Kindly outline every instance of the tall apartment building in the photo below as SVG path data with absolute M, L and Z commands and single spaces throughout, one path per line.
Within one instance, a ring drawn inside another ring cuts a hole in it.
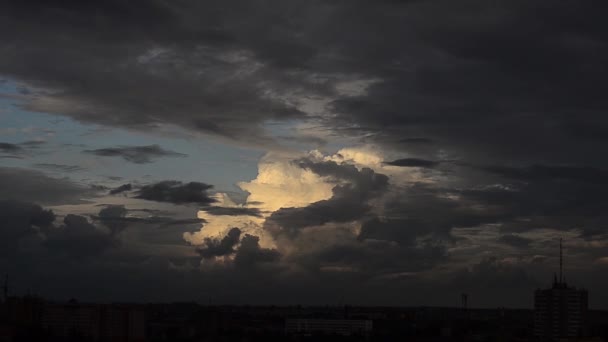
M 560 238 L 560 266 L 559 277 L 555 275 L 552 287 L 547 289 L 538 289 L 535 291 L 534 302 L 535 313 L 534 320 L 534 330 L 535 336 L 543 341 L 555 341 L 572 338 L 583 337 L 586 331 L 586 325 L 588 305 L 588 294 L 586 290 L 570 286 L 565 282 L 563 274 L 562 242 Z

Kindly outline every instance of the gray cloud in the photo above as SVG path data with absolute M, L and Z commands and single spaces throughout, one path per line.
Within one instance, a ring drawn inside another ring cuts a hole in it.
M 437 166 L 440 162 L 429 160 L 414 158 L 406 158 L 402 159 L 398 159 L 393 161 L 387 162 L 385 163 L 388 165 L 404 167 L 414 167 L 429 168 L 433 168 Z
M 231 228 L 228 232 L 222 239 L 216 239 L 206 238 L 201 246 L 196 247 L 197 253 L 204 259 L 208 259 L 216 257 L 227 256 L 234 256 L 234 265 L 239 268 L 254 268 L 260 265 L 279 262 L 281 255 L 277 250 L 259 247 L 259 237 L 248 234 L 245 234 L 241 239 L 241 230 L 238 228 Z
M 500 1 L 495 5 L 473 0 L 461 4 L 448 1 L 379 2 L 355 1 L 338 3 L 295 0 L 270 6 L 235 0 L 228 3 L 185 1 L 179 4 L 156 1 L 131 4 L 107 1 L 94 8 L 75 4 L 3 3 L 3 32 L 21 32 L 1 36 L 5 46 L 0 73 L 55 91 L 31 98 L 26 107 L 108 125 L 145 129 L 167 123 L 234 139 L 263 140 L 260 125 L 267 120 L 305 118 L 295 106 L 275 95 L 328 96 L 335 115 L 321 122 L 340 133 L 375 133 L 379 142 L 399 142 L 404 136 L 441 142 L 433 152 L 439 149 L 473 159 L 535 160 L 540 155 L 558 162 L 589 161 L 591 154 L 575 152 L 590 149 L 589 138 L 606 136 L 607 123 L 602 115 L 607 104 L 598 91 L 605 75 L 601 65 L 608 50 L 601 44 L 606 28 L 596 11 L 605 5 L 593 0 L 582 5 L 558 4 L 547 0 L 531 3 Z M 371 80 L 377 80 L 364 93 L 343 95 L 335 89 L 343 80 Z M 539 24 L 533 15 L 541 11 L 550 18 Z M 570 16 L 572 26 L 555 18 Z M 598 137 L 595 142 L 603 145 L 607 141 Z M 88 39 L 93 31 L 98 39 Z M 52 37 L 68 37 L 59 42 Z M 92 25 L 95 17 L 102 23 Z
M 89 215 L 93 220 L 98 222 L 109 228 L 113 235 L 121 232 L 130 225 L 137 224 L 149 225 L 158 228 L 177 226 L 201 225 L 206 222 L 204 219 L 196 218 L 176 218 L 172 212 L 168 211 L 163 211 L 152 209 L 128 209 L 122 205 L 102 205 L 103 207 L 97 215 Z M 152 214 L 148 216 L 142 216 L 137 213 Z
M 420 138 L 408 138 L 400 139 L 399 141 L 400 143 L 409 144 L 423 145 L 428 144 L 432 144 L 435 142 L 431 139 L 427 138 L 422 138 L 418 137 Z
M 19 239 L 36 234 L 36 228 L 45 228 L 51 225 L 55 219 L 54 213 L 49 210 L 45 210 L 38 205 L 31 203 L 8 200 L 0 200 L 0 220 L 2 223 L 0 231 L 0 244 L 1 248 L 0 255 L 13 251 L 17 248 Z
M 174 226 L 182 226 L 195 225 L 199 226 L 204 223 L 207 222 L 203 219 L 198 218 L 180 219 L 168 219 L 161 217 L 157 217 L 159 218 L 150 218 L 146 220 L 151 221 L 152 221 L 156 220 L 161 223 L 161 227 Z
M 33 165 L 33 167 L 38 168 L 45 169 L 51 171 L 67 173 L 76 172 L 86 170 L 86 168 L 80 166 L 74 165 L 57 164 L 53 163 L 38 163 Z
M 367 176 L 352 167 L 301 161 L 301 166 L 336 181 L 333 198 L 304 208 L 283 208 L 269 220 L 300 233 L 292 243 L 302 243 L 309 234 L 302 228 L 327 223 L 340 224 L 363 219 L 362 232 L 351 241 L 339 235 L 336 248 L 322 248 L 297 255 L 297 261 L 317 269 L 344 266 L 359 270 L 366 275 L 318 275 L 287 280 L 262 273 L 220 273 L 192 283 L 191 294 L 207 289 L 245 279 L 259 279 L 279 286 L 251 284 L 251 291 L 263 298 L 264 288 L 299 290 L 310 298 L 335 298 L 317 287 L 305 292 L 304 288 L 322 280 L 339 288 L 355 283 L 360 298 L 394 298 L 438 285 L 382 281 L 382 291 L 360 280 L 391 273 L 423 271 L 445 261 L 445 247 L 419 244 L 427 236 L 449 240 L 454 227 L 478 227 L 495 223 L 504 235 L 543 228 L 567 231 L 578 228 L 586 239 L 600 239 L 606 231 L 606 173 L 608 162 L 597 155 L 608 148 L 607 100 L 604 89 L 608 51 L 606 40 L 605 2 L 499 1 L 490 3 L 480 0 L 452 1 L 273 1 L 156 1 L 51 2 L 31 1 L 4 1 L 0 6 L 0 75 L 26 84 L 19 97 L 25 109 L 69 116 L 83 122 L 148 131 L 169 125 L 250 143 L 272 144 L 263 123 L 296 119 L 309 120 L 335 135 L 361 137 L 412 158 L 390 162 L 404 166 L 433 167 L 433 161 L 451 158 L 486 167 L 458 165 L 435 186 L 412 185 L 400 189 L 382 184 L 382 175 Z M 54 179 L 38 172 L 1 168 L 0 187 L 7 198 L 64 204 L 87 196 L 85 190 L 70 181 Z M 510 294 L 509 286 L 521 292 L 534 284 L 522 269 L 530 265 L 512 266 L 498 259 L 487 259 L 456 277 L 459 288 L 472 287 L 481 298 L 492 298 L 492 289 Z M 161 183 L 144 187 L 136 196 L 160 202 L 211 204 L 207 184 Z M 165 155 L 108 149 L 96 151 L 144 164 Z M 330 101 L 322 116 L 308 116 L 299 110 L 312 98 Z M 374 81 L 363 91 L 345 94 L 349 81 Z M 158 272 L 161 267 L 150 261 L 135 266 Z M 382 214 L 369 208 L 382 196 Z M 244 245 L 254 252 L 260 248 L 251 237 Z M 261 259 L 277 259 L 274 252 L 261 252 Z M 115 271 L 118 278 L 138 281 L 133 276 Z M 222 207 L 215 213 L 238 214 Z M 522 246 L 517 253 L 530 251 Z
M 604 184 L 608 183 L 608 170 L 592 167 L 568 166 L 533 165 L 526 167 L 519 167 L 493 166 L 481 167 L 482 170 L 508 178 L 529 182 L 556 180 L 566 180 Z
M 5 153 L 18 153 L 22 151 L 22 149 L 19 145 L 10 143 L 0 143 L 0 152 Z
M 116 246 L 118 242 L 108 233 L 102 231 L 89 222 L 86 217 L 72 214 L 68 214 L 64 219 L 63 225 L 49 230 L 45 245 L 50 249 L 55 251 L 60 254 L 64 254 L 71 257 L 91 257 L 102 253 L 111 248 Z
M 94 191 L 71 181 L 67 179 L 52 178 L 41 172 L 28 169 L 0 167 L 0 188 L 3 189 L 3 199 L 7 199 L 48 204 L 78 203 L 85 199 L 94 195 Z
M 505 234 L 507 235 L 502 235 L 498 240 L 499 242 L 504 243 L 511 246 L 519 248 L 527 248 L 532 240 L 517 235 L 511 234 Z
M 36 140 L 29 140 L 21 143 L 19 145 L 32 149 L 35 149 L 40 147 L 46 144 L 47 143 L 46 141 Z M 54 131 L 46 129 L 43 131 L 51 133 Z
M 184 183 L 179 181 L 162 181 L 160 182 L 143 186 L 138 190 L 136 198 L 160 202 L 165 202 L 177 204 L 182 204 L 195 203 L 201 205 L 208 205 L 217 201 L 210 197 L 207 191 L 214 186 L 206 184 L 205 183 L 195 182 Z
M 0 158 L 12 158 L 21 159 L 27 156 L 31 152 L 46 143 L 42 141 L 26 141 L 21 143 L 16 144 L 14 143 L 0 142 Z
M 481 225 L 502 222 L 513 218 L 506 208 L 494 207 L 490 206 L 480 198 L 462 196 L 456 200 L 448 196 L 454 194 L 453 190 L 447 189 L 438 189 L 428 185 L 416 184 L 388 197 L 384 204 L 382 216 L 372 216 L 363 222 L 358 238 L 360 240 L 380 240 L 398 243 L 404 246 L 415 245 L 417 238 L 431 235 L 434 239 L 450 241 L 452 229 L 466 227 L 476 227 Z
M 235 255 L 234 262 L 237 267 L 248 268 L 254 267 L 265 264 L 277 262 L 280 259 L 281 255 L 276 249 L 263 248 L 259 246 L 259 237 L 248 234 L 245 234 L 242 239 L 239 247 Z
M 196 250 L 200 255 L 203 259 L 207 259 L 215 257 L 230 255 L 236 252 L 234 248 L 239 242 L 240 237 L 241 233 L 241 230 L 237 228 L 231 228 L 228 232 L 221 240 L 215 239 L 206 238 L 204 241 L 202 246 L 196 248 Z
M 575 168 L 549 167 L 519 168 L 501 168 L 497 169 L 492 168 L 489 174 L 498 175 L 506 182 L 515 181 L 504 186 L 461 190 L 456 192 L 465 198 L 482 204 L 488 208 L 492 208 L 498 219 L 504 223 L 503 231 L 520 232 L 545 227 L 549 227 L 562 230 L 581 229 L 584 235 L 590 236 L 601 234 L 607 221 L 608 217 L 601 208 L 607 204 L 604 194 L 608 189 L 601 175 L 603 171 L 598 169 L 591 170 Z
M 219 216 L 239 216 L 243 215 L 246 216 L 250 216 L 261 217 L 261 213 L 259 209 L 255 208 L 235 207 L 223 207 L 211 206 L 203 209 L 208 214 Z
M 158 158 L 163 157 L 183 157 L 187 155 L 164 149 L 157 145 L 149 145 L 147 146 L 125 146 L 110 148 L 104 148 L 92 150 L 85 150 L 83 152 L 106 157 L 120 157 L 127 161 L 139 164 L 151 163 Z
M 132 185 L 129 183 L 118 186 L 118 187 L 115 188 L 110 190 L 108 194 L 113 195 L 129 191 L 133 190 L 132 189 Z
M 98 216 L 99 221 L 110 229 L 111 233 L 115 234 L 119 233 L 127 227 L 127 223 L 124 219 L 129 211 L 122 205 L 111 205 L 103 208 L 99 211 Z
M 527 299 L 530 295 L 530 288 L 537 288 L 550 280 L 544 279 L 540 281 L 534 278 L 527 272 L 523 263 L 511 263 L 495 256 L 484 258 L 484 259 L 466 269 L 462 269 L 456 272 L 451 280 L 450 285 L 470 295 L 471 299 L 475 303 L 488 303 L 487 306 L 504 302 L 494 294 L 497 293 L 510 293 L 510 307 L 528 307 Z
M 276 58 L 270 56 L 264 57 L 242 43 L 254 40 L 244 36 L 259 30 L 260 26 L 244 28 L 240 34 L 231 30 L 239 28 L 244 19 L 234 7 L 243 5 L 259 13 L 259 8 L 253 4 L 230 4 L 210 3 L 204 6 L 194 1 L 179 5 L 162 2 L 139 1 L 136 6 L 108 0 L 95 8 L 66 3 L 50 6 L 43 3 L 3 4 L 4 22 L 2 29 L 21 27 L 21 37 L 2 36 L 12 42 L 4 47 L 27 40 L 29 46 L 37 46 L 36 51 L 23 52 L 23 45 L 4 55 L 0 64 L 11 67 L 0 68 L 0 73 L 21 79 L 42 88 L 62 89 L 58 92 L 33 95 L 26 108 L 67 115 L 86 121 L 138 129 L 148 129 L 170 123 L 205 133 L 263 143 L 270 141 L 259 126 L 266 120 L 304 117 L 302 113 L 294 106 L 269 94 L 269 90 L 283 91 L 277 83 L 291 83 L 298 87 L 297 76 L 273 75 L 276 71 L 262 63 Z M 96 29 L 85 23 L 93 18 L 102 18 L 108 27 L 95 43 L 86 37 Z M 302 50 L 298 44 L 291 44 L 283 38 L 260 43 L 272 49 L 280 47 Z M 40 51 L 47 51 L 47 62 L 63 65 L 59 70 L 45 67 L 36 56 Z M 71 43 L 52 46 L 44 42 L 56 35 L 70 37 Z M 76 40 L 81 48 L 77 51 L 69 49 Z M 96 71 L 105 66 L 109 66 L 103 76 Z M 68 74 L 81 75 L 80 81 L 70 78 Z M 28 66 L 33 64 L 40 65 L 34 73 Z M 102 40 L 108 49 L 99 49 Z M 49 14 L 62 13 L 56 18 Z M 39 16 L 39 20 L 26 20 Z M 87 60 L 87 65 L 77 62 Z M 294 54 L 287 52 L 284 57 Z
M 302 208 L 282 208 L 276 211 L 268 218 L 269 222 L 278 224 L 282 229 L 278 233 L 285 232 L 291 234 L 295 234 L 299 228 L 320 225 L 330 222 L 349 222 L 360 218 L 367 214 L 371 207 L 367 202 L 371 199 L 384 193 L 388 187 L 388 176 L 379 174 L 368 168 L 358 170 L 355 166 L 348 164 L 339 164 L 333 161 L 319 162 L 304 159 L 297 162 L 300 167 L 308 169 L 322 176 L 332 177 L 336 182 L 346 181 L 346 184 L 338 184 L 332 189 L 333 195 L 330 199 L 316 202 Z

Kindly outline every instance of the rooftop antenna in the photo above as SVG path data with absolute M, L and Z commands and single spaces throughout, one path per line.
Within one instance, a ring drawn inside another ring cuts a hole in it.
M 562 283 L 563 283 L 563 262 L 562 243 L 562 238 L 560 238 L 559 245 L 560 256 L 559 271 L 559 282 Z

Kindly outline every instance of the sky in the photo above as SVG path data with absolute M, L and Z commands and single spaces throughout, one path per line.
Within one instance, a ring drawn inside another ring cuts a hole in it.
M 590 307 L 608 309 L 608 160 L 603 156 L 608 146 L 607 86 L 608 30 L 605 1 L 501 0 L 223 0 L 219 1 L 171 0 L 1 0 L 0 5 L 0 273 L 8 274 L 11 294 L 35 293 L 53 299 L 77 298 L 84 301 L 194 301 L 217 304 L 458 306 L 462 293 L 467 293 L 471 307 L 532 307 L 534 289 L 549 286 L 559 265 L 559 239 L 564 239 L 564 271 L 568 284 L 589 289 Z

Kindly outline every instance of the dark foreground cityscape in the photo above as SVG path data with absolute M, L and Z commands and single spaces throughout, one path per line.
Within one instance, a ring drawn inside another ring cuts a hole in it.
M 0 306 L 0 341 L 254 341 L 608 341 L 608 311 L 588 310 L 588 291 L 570 286 L 564 282 L 560 271 L 550 288 L 535 290 L 534 309 L 479 309 L 467 307 L 468 295 L 462 294 L 462 307 L 401 307 L 311 306 L 220 306 L 193 303 L 158 303 L 138 304 L 116 303 L 109 304 L 81 303 L 74 299 L 67 302 L 55 302 L 31 295 L 20 297 L 8 296 L 8 287 L 4 287 L 4 298 Z
M 2 304 L 2 322 L 0 326 L 0 341 L 605 341 L 608 337 L 608 311 L 591 310 L 580 312 L 557 309 L 551 311 L 520 309 L 483 309 L 428 307 L 345 307 L 207 306 L 191 303 L 149 304 L 138 305 L 81 303 L 74 301 L 64 303 L 48 302 L 41 298 L 29 297 L 11 297 Z M 570 315 L 583 314 L 575 324 Z M 560 287 L 553 290 L 564 293 Z M 539 321 L 539 315 L 547 318 Z M 555 319 L 562 321 L 554 325 Z

